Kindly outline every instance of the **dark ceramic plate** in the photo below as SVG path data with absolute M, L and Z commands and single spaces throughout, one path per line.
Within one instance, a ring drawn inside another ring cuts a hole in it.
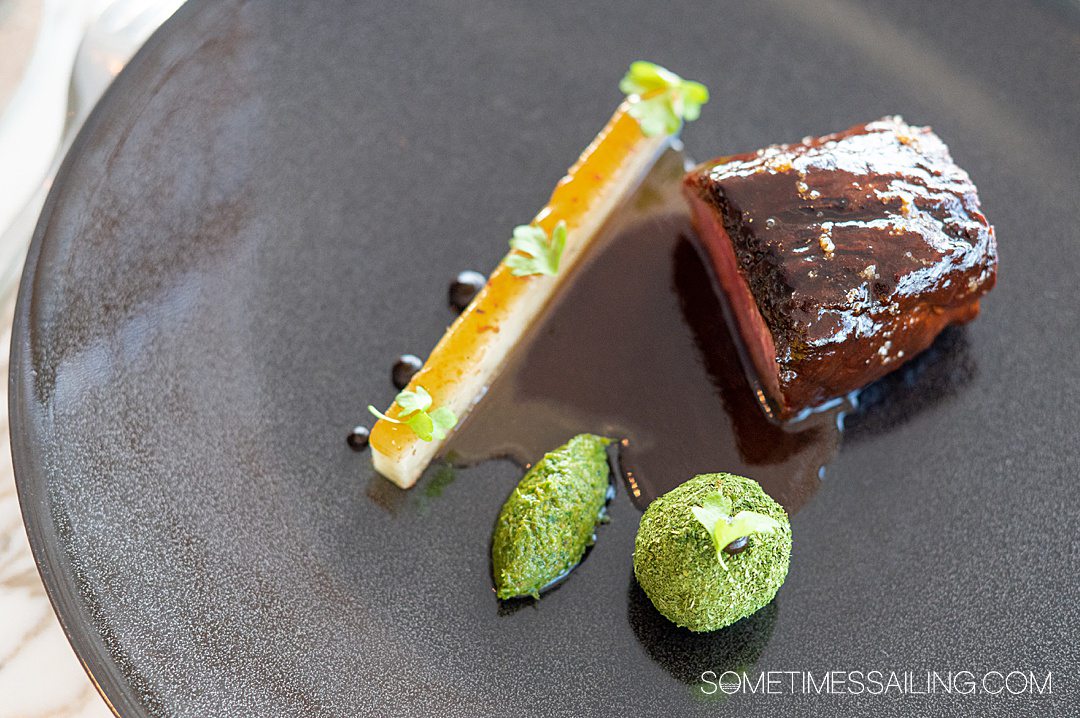
M 28 531 L 47 589 L 74 647 L 110 703 L 122 716 L 587 715 L 1064 715 L 1075 699 L 1080 623 L 1078 500 L 1080 397 L 1080 253 L 1077 249 L 1077 22 L 1071 5 L 1029 2 L 662 2 L 251 3 L 194 0 L 181 10 L 124 71 L 82 132 L 51 194 L 34 240 L 21 290 L 12 347 L 11 404 L 15 467 Z M 776 601 L 752 619 L 711 637 L 679 632 L 656 615 L 632 580 L 630 548 L 639 513 L 621 486 L 598 545 L 570 580 L 539 603 L 500 608 L 491 593 L 487 552 L 493 517 L 519 472 L 511 462 L 489 462 L 451 477 L 436 472 L 407 494 L 385 484 L 343 440 L 368 401 L 389 402 L 388 366 L 399 351 L 427 352 L 449 321 L 444 287 L 459 268 L 491 268 L 503 252 L 508 228 L 530 216 L 620 99 L 615 85 L 629 60 L 651 58 L 709 84 L 715 99 L 683 136 L 692 155 L 703 157 L 834 130 L 894 112 L 936 129 L 976 181 L 1000 241 L 1001 279 L 976 323 L 948 334 L 914 370 L 890 378 L 866 395 L 818 492 L 794 518 L 795 546 L 789 577 Z M 701 695 L 702 671 L 899 671 L 924 690 L 926 670 L 1053 674 L 1051 695 L 819 695 Z

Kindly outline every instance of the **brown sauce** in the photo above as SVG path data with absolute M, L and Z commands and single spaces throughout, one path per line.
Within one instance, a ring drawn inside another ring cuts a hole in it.
M 821 470 L 838 448 L 838 411 L 821 412 L 787 428 L 772 422 L 762 410 L 724 318 L 722 304 L 708 266 L 699 253 L 679 184 L 685 161 L 682 154 L 673 151 L 664 156 L 634 196 L 605 229 L 577 277 L 559 296 L 455 435 L 447 453 L 456 462 L 467 464 L 498 457 L 510 457 L 525 466 L 579 432 L 599 433 L 621 440 L 620 462 L 627 491 L 639 507 L 697 474 L 724 471 L 752 477 L 791 513 L 799 509 L 818 487 Z

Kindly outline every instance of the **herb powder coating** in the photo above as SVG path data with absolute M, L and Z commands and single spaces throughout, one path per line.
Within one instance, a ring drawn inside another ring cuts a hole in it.
M 540 590 L 573 568 L 581 559 L 588 545 L 592 542 L 609 490 L 609 468 L 606 451 L 610 440 L 589 434 L 575 436 L 564 445 L 548 453 L 527 472 L 501 509 L 494 531 L 492 548 L 493 570 L 497 596 L 502 599 L 526 595 L 538 597 Z
M 653 501 L 642 517 L 635 542 L 634 571 L 639 584 L 660 613 L 678 625 L 697 632 L 717 630 L 754 613 L 771 601 L 787 576 L 791 547 L 791 529 L 785 510 L 765 493 L 755 481 L 731 474 L 719 473 L 699 475 Z M 692 507 L 702 505 L 706 497 L 718 491 L 732 500 L 732 512 L 751 511 L 773 517 L 781 525 L 776 532 L 750 535 L 748 548 L 740 554 L 724 557 L 725 566 L 717 559 L 717 550 L 709 533 L 693 514 Z

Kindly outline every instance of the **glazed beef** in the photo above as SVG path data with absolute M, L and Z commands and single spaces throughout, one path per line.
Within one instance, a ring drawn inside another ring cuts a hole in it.
M 839 133 L 719 159 L 698 166 L 686 175 L 683 186 L 692 206 L 696 229 L 709 254 L 751 362 L 774 413 L 784 419 L 876 380 L 926 348 L 947 325 L 971 321 L 979 312 L 979 298 L 995 284 L 997 259 L 994 231 L 980 210 L 976 189 L 966 173 L 953 162 L 945 145 L 929 128 L 908 126 L 899 118 L 886 118 Z

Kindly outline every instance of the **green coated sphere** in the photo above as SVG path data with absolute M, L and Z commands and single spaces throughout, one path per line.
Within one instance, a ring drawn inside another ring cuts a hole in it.
M 673 622 L 692 631 L 702 632 L 720 629 L 756 612 L 771 601 L 787 575 L 792 544 L 790 523 L 784 509 L 764 492 L 758 483 L 750 479 L 726 473 L 698 475 L 653 501 L 642 517 L 635 542 L 634 571 L 639 584 L 658 611 Z M 745 510 L 767 515 L 779 521 L 780 529 L 770 533 L 751 534 L 747 549 L 736 555 L 723 555 L 723 565 L 718 558 L 712 537 L 690 510 L 718 490 L 732 500 L 732 514 Z

